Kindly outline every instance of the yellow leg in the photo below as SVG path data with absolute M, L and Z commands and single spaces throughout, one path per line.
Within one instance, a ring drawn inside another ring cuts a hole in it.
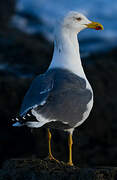
M 68 165 L 73 166 L 72 159 L 72 143 L 73 145 L 72 135 L 73 134 L 69 133 L 68 146 L 69 144 L 69 158 Z
M 54 158 L 52 154 L 51 147 L 51 140 L 52 136 L 50 131 L 48 127 L 48 139 L 49 151 L 49 159 L 51 160 L 55 160 L 56 162 L 60 162 Z
M 53 159 L 51 148 L 51 138 L 52 136 L 50 130 L 48 128 L 48 139 L 49 151 L 49 158 L 50 160 Z

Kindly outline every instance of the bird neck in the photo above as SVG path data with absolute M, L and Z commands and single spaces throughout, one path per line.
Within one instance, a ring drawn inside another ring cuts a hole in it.
M 83 68 L 81 62 L 79 50 L 79 45 L 77 37 L 77 33 L 70 30 L 66 28 L 61 29 L 63 30 L 59 30 L 55 32 L 54 50 L 52 61 L 50 65 L 49 69 L 54 68 L 59 68 L 66 69 L 80 76 L 81 77 L 85 77 L 85 72 L 84 74 Z

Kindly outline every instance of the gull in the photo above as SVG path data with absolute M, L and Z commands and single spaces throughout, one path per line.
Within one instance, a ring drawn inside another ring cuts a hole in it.
M 73 167 L 72 154 L 72 146 L 73 142 L 72 137 L 74 129 L 82 124 L 88 117 L 93 106 L 93 91 L 89 82 L 84 72 L 81 61 L 79 49 L 78 36 L 79 32 L 87 28 L 92 29 L 98 30 L 102 30 L 103 26 L 99 23 L 93 22 L 88 19 L 82 14 L 74 11 L 71 11 L 58 20 L 55 28 L 54 43 L 54 50 L 52 60 L 50 65 L 47 71 L 43 74 L 36 77 L 33 81 L 30 87 L 25 96 L 21 108 L 20 115 L 21 119 L 12 126 L 18 126 L 25 125 L 31 128 L 37 128 L 44 127 L 48 128 L 48 133 L 49 155 L 49 159 L 58 161 L 53 157 L 51 147 L 51 135 L 50 128 L 62 130 L 68 132 L 69 159 L 67 164 Z M 31 116 L 35 117 L 35 120 L 32 120 Z

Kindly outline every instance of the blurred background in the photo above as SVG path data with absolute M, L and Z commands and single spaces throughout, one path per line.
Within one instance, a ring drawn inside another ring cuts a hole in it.
M 65 13 L 70 10 L 76 10 L 86 15 L 90 20 L 100 22 L 104 27 L 104 31 L 86 30 L 80 33 L 79 37 L 82 62 L 85 72 L 94 90 L 95 101 L 94 102 L 94 106 L 90 116 L 85 123 L 74 132 L 73 159 L 74 163 L 80 167 L 95 166 L 117 166 L 116 158 L 117 160 L 117 120 L 116 116 L 117 110 L 117 43 L 117 25 L 116 21 L 117 17 L 117 0 L 90 0 L 86 2 L 85 0 L 58 0 L 1 0 L 0 3 L 0 168 L 5 160 L 12 158 L 30 158 L 34 157 L 43 158 L 47 157 L 48 153 L 47 136 L 47 130 L 43 128 L 33 130 L 33 132 L 27 127 L 16 128 L 12 126 L 11 119 L 17 115 L 20 109 L 21 103 L 26 92 L 29 87 L 31 82 L 37 74 L 44 73 L 48 67 L 51 61 L 53 49 L 53 32 L 56 19 Z M 53 137 L 52 146 L 55 157 L 61 160 L 67 161 L 68 155 L 68 149 L 67 134 L 63 132 L 55 130 L 52 130 Z

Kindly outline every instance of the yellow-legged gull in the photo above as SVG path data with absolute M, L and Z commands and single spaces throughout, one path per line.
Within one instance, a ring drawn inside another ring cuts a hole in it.
M 68 164 L 73 166 L 72 157 L 72 134 L 75 128 L 81 125 L 88 117 L 93 105 L 93 92 L 91 87 L 85 75 L 82 65 L 80 57 L 78 40 L 77 39 L 77 34 L 82 30 L 86 28 L 90 28 L 98 30 L 102 30 L 103 26 L 100 24 L 89 20 L 83 15 L 77 12 L 71 11 L 65 16 L 57 22 L 57 27 L 56 25 L 55 32 L 54 51 L 52 61 L 47 71 L 43 74 L 36 77 L 24 98 L 21 108 L 20 114 L 21 118 L 17 120 L 13 126 L 17 126 L 26 125 L 32 128 L 38 128 L 43 126 L 49 128 L 55 128 L 69 132 L 69 159 Z M 52 156 L 51 147 L 51 134 L 48 128 L 49 146 L 49 159 L 56 159 Z M 35 120 L 33 122 L 29 116 L 34 116 Z

